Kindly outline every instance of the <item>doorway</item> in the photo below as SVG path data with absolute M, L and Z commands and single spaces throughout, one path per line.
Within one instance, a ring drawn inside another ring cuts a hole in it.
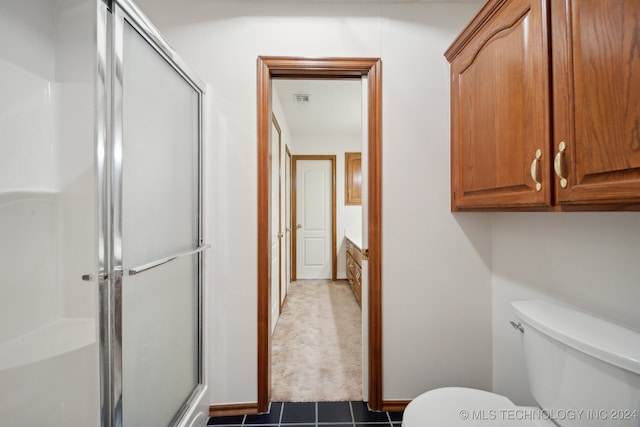
M 368 111 L 367 133 L 368 137 L 368 154 L 367 163 L 369 172 L 367 181 L 368 193 L 368 229 L 367 236 L 369 247 L 365 248 L 369 261 L 367 334 L 368 387 L 365 391 L 370 409 L 382 410 L 382 364 L 381 279 L 381 237 L 382 233 L 381 208 L 381 60 L 373 58 L 339 58 L 313 59 L 282 57 L 258 57 L 258 66 L 258 240 L 258 412 L 267 412 L 270 403 L 271 329 L 270 303 L 271 299 L 270 268 L 271 261 L 269 254 L 271 243 L 270 232 L 272 217 L 270 210 L 271 144 L 270 140 L 272 116 L 271 103 L 272 77 L 338 79 L 367 77 L 368 85 L 367 101 Z

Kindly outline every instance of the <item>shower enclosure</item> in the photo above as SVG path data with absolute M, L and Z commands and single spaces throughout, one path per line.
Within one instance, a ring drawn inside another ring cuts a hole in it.
M 146 17 L 130 0 L 0 0 L 0 425 L 31 425 L 95 427 L 193 426 L 205 424 L 208 410 L 204 397 L 206 389 L 203 355 L 203 251 L 207 248 L 202 239 L 202 111 L 203 85 L 185 66 Z

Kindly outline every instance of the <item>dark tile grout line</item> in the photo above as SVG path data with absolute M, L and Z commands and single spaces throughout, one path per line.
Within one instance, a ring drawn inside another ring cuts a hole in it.
M 280 415 L 278 420 L 279 424 L 277 425 L 281 425 L 282 423 L 283 416 L 284 412 L 285 402 L 282 402 L 280 406 Z
M 349 404 L 349 408 L 351 416 L 352 424 L 352 426 L 355 426 L 355 418 L 353 408 L 352 402 L 350 400 Z

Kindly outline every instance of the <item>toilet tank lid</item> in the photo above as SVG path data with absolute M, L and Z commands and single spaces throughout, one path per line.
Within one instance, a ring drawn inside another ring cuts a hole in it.
M 608 321 L 569 307 L 545 301 L 533 300 L 511 302 L 518 318 L 528 325 L 574 349 L 613 365 L 640 375 L 640 334 Z

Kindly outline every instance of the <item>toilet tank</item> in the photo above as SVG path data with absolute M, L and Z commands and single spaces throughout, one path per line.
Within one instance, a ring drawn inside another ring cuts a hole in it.
M 522 340 L 530 391 L 542 410 L 541 414 L 562 427 L 585 426 L 609 426 L 640 427 L 640 334 L 589 314 L 565 306 L 544 301 L 518 301 L 512 303 L 523 326 Z

